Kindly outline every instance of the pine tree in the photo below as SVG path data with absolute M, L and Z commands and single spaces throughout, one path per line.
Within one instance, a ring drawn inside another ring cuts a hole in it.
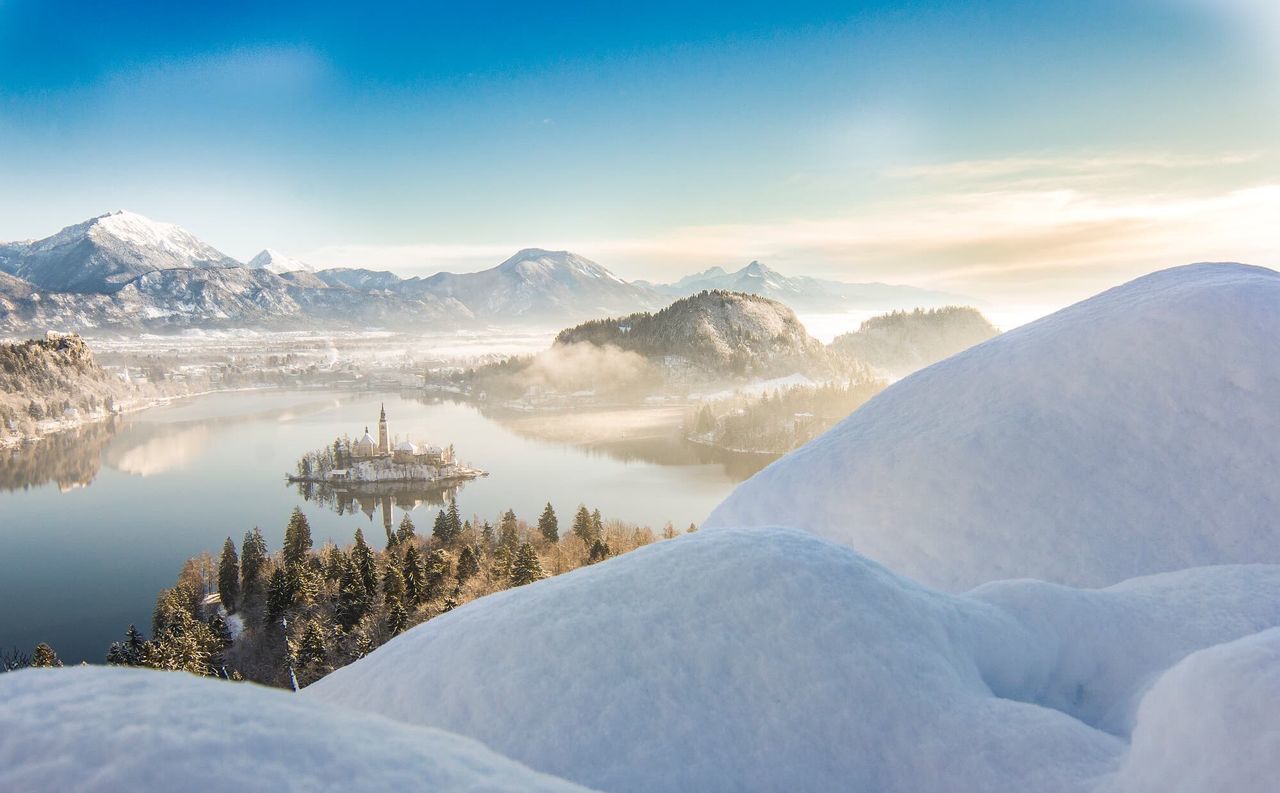
M 493 527 L 487 520 L 482 524 L 481 533 L 481 539 L 486 550 L 493 548 L 495 543 L 495 536 Z
M 552 505 L 548 502 L 540 516 L 538 522 L 538 528 L 539 532 L 545 541 L 549 543 L 555 543 L 559 541 L 558 526 L 558 521 Z
M 30 666 L 36 668 L 48 668 L 61 667 L 64 665 L 51 646 L 42 642 L 37 644 L 31 656 L 30 662 Z
M 427 590 L 424 565 L 421 554 L 413 543 L 407 547 L 401 564 L 405 587 L 405 598 L 410 605 L 416 606 L 424 600 Z
M 399 635 L 408 625 L 408 614 L 403 604 L 397 599 L 390 601 L 387 609 L 386 626 L 387 632 L 392 636 Z
M 245 533 L 242 545 L 240 565 L 241 573 L 241 586 L 240 591 L 242 599 L 247 602 L 261 593 L 262 579 L 268 559 L 268 552 L 265 542 L 258 528 L 254 527 L 251 531 Z
M 283 567 L 276 567 L 272 573 L 267 588 L 266 614 L 269 622 L 277 622 L 293 606 L 294 594 L 289 577 Z
M 396 541 L 399 546 L 407 543 L 413 539 L 416 535 L 415 525 L 409 515 L 406 513 L 403 518 L 396 534 Z
M 352 561 L 348 558 L 345 563 L 339 580 L 337 600 L 335 606 L 335 616 L 344 630 L 349 630 L 357 624 L 368 611 L 371 605 L 370 597 L 359 572 Z
M 229 627 L 221 614 L 215 614 L 210 620 L 208 624 L 210 631 L 217 640 L 221 650 L 228 648 L 233 644 L 233 639 L 231 635 Z
M 493 577 L 497 582 L 505 584 L 510 580 L 513 568 L 514 554 L 509 545 L 500 545 L 493 555 L 490 569 Z
M 307 559 L 312 547 L 312 537 L 308 520 L 298 507 L 295 507 L 286 528 L 282 557 L 286 566 L 295 566 L 303 564 Z
M 337 546 L 329 541 L 320 550 L 321 570 L 326 581 L 337 581 L 341 575 L 346 557 Z
M 588 563 L 591 564 L 604 560 L 611 554 L 610 546 L 602 538 L 598 538 L 592 542 L 589 550 Z
M 294 652 L 298 666 L 313 680 L 322 675 L 327 669 L 327 652 L 325 636 L 321 627 L 315 618 L 307 621 Z
M 233 541 L 228 536 L 225 541 L 219 565 L 218 580 L 219 596 L 222 604 L 228 613 L 232 613 L 238 608 L 240 596 L 240 573 L 239 560 Z
M 446 515 L 446 520 L 449 532 L 448 545 L 455 543 L 462 533 L 463 526 L 456 500 L 451 498 Z
M 372 638 L 366 633 L 362 632 L 356 639 L 353 649 L 354 660 L 358 660 L 366 656 L 375 649 Z
M 387 568 L 382 580 L 384 605 L 389 608 L 392 601 L 399 602 L 405 597 L 405 582 L 402 571 L 392 562 Z
M 545 577 L 539 558 L 531 543 L 525 541 L 520 547 L 513 562 L 510 579 L 513 586 L 519 586 L 539 580 Z
M 575 515 L 572 530 L 573 534 L 581 539 L 588 548 L 597 536 L 594 530 L 592 519 L 585 505 L 580 505 Z
M 450 574 L 450 562 L 448 556 L 441 550 L 437 549 L 428 553 L 425 560 L 425 588 L 423 600 L 432 600 L 442 595 L 445 582 Z
M 358 573 L 367 593 L 371 597 L 377 594 L 378 588 L 377 566 L 374 554 L 365 541 L 361 528 L 356 528 L 354 540 L 354 546 L 350 554 L 350 559 Z
M 128 629 L 125 640 L 112 643 L 107 655 L 106 662 L 111 665 L 128 666 L 142 666 L 144 663 L 147 643 L 140 632 L 131 624 Z
M 517 519 L 513 510 L 510 509 L 502 516 L 499 527 L 499 545 L 508 548 L 513 554 L 519 543 L 517 527 Z
M 603 537 L 604 531 L 603 523 L 600 511 L 598 508 L 593 510 L 591 516 L 591 525 L 593 534 L 595 538 Z
M 445 512 L 441 510 L 437 512 L 433 527 L 432 536 L 442 545 L 448 545 L 450 538 L 450 528 L 448 524 L 448 520 Z
M 459 583 L 463 583 L 479 573 L 480 568 L 478 558 L 475 552 L 471 546 L 464 546 L 459 555 L 457 566 L 457 579 Z

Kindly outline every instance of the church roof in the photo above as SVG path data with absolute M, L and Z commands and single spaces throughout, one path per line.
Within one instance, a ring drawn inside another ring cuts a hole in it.
M 366 431 L 362 437 L 356 442 L 362 444 L 366 443 L 372 445 L 376 445 L 376 442 L 372 436 Z
M 412 442 L 405 440 L 397 444 L 395 448 L 398 451 L 416 452 L 416 446 Z

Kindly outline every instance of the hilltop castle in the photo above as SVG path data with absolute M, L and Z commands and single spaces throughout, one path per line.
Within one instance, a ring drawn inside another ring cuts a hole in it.
M 378 435 L 376 442 L 366 426 L 363 436 L 351 444 L 350 455 L 353 461 L 389 460 L 395 464 L 410 465 L 429 465 L 438 467 L 453 464 L 454 454 L 452 446 L 444 448 L 432 445 L 418 446 L 407 439 L 396 443 L 393 448 L 384 404 L 381 409 L 378 425 Z

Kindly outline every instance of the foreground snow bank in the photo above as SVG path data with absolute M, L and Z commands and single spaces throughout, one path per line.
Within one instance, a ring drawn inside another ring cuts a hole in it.
M 1190 656 L 1160 678 L 1142 703 L 1130 753 L 1117 775 L 1105 785 L 1105 793 L 1200 793 L 1204 791 L 1231 791 L 1235 793 L 1270 793 L 1280 786 L 1280 643 L 1280 629 L 1273 629 L 1235 642 L 1207 649 Z
M 62 791 L 265 790 L 349 791 L 372 790 L 494 791 L 575 791 L 583 788 L 539 774 L 494 753 L 474 741 L 432 729 L 411 727 L 373 716 L 325 708 L 283 691 L 147 670 L 70 668 L 0 673 L 0 790 Z
M 953 591 L 993 580 L 1028 577 L 1094 587 L 1139 575 L 1208 564 L 1280 561 L 1276 516 L 1280 511 L 1280 358 L 1273 347 L 1280 336 L 1280 274 L 1263 268 L 1226 264 L 1179 267 L 1140 278 L 947 359 L 895 384 L 820 438 L 781 459 L 738 488 L 706 521 L 703 528 L 785 525 L 802 528 L 844 543 L 910 577 Z
M 304 690 L 303 696 L 466 734 L 534 768 L 609 791 L 673 790 L 1088 791 L 1113 771 L 1126 752 L 1127 726 L 1149 681 L 1191 651 L 1280 623 L 1280 566 L 1228 567 L 1155 577 L 1092 593 L 1032 582 L 1012 582 L 959 597 L 924 588 L 845 548 L 797 531 L 758 529 L 701 533 L 650 546 L 602 564 L 474 602 L 422 625 Z

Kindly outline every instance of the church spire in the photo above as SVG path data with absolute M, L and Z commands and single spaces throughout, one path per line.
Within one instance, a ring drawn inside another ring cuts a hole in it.
M 390 454 L 391 448 L 385 409 L 385 403 L 383 403 L 381 410 L 379 422 L 379 427 L 378 450 L 380 454 Z

